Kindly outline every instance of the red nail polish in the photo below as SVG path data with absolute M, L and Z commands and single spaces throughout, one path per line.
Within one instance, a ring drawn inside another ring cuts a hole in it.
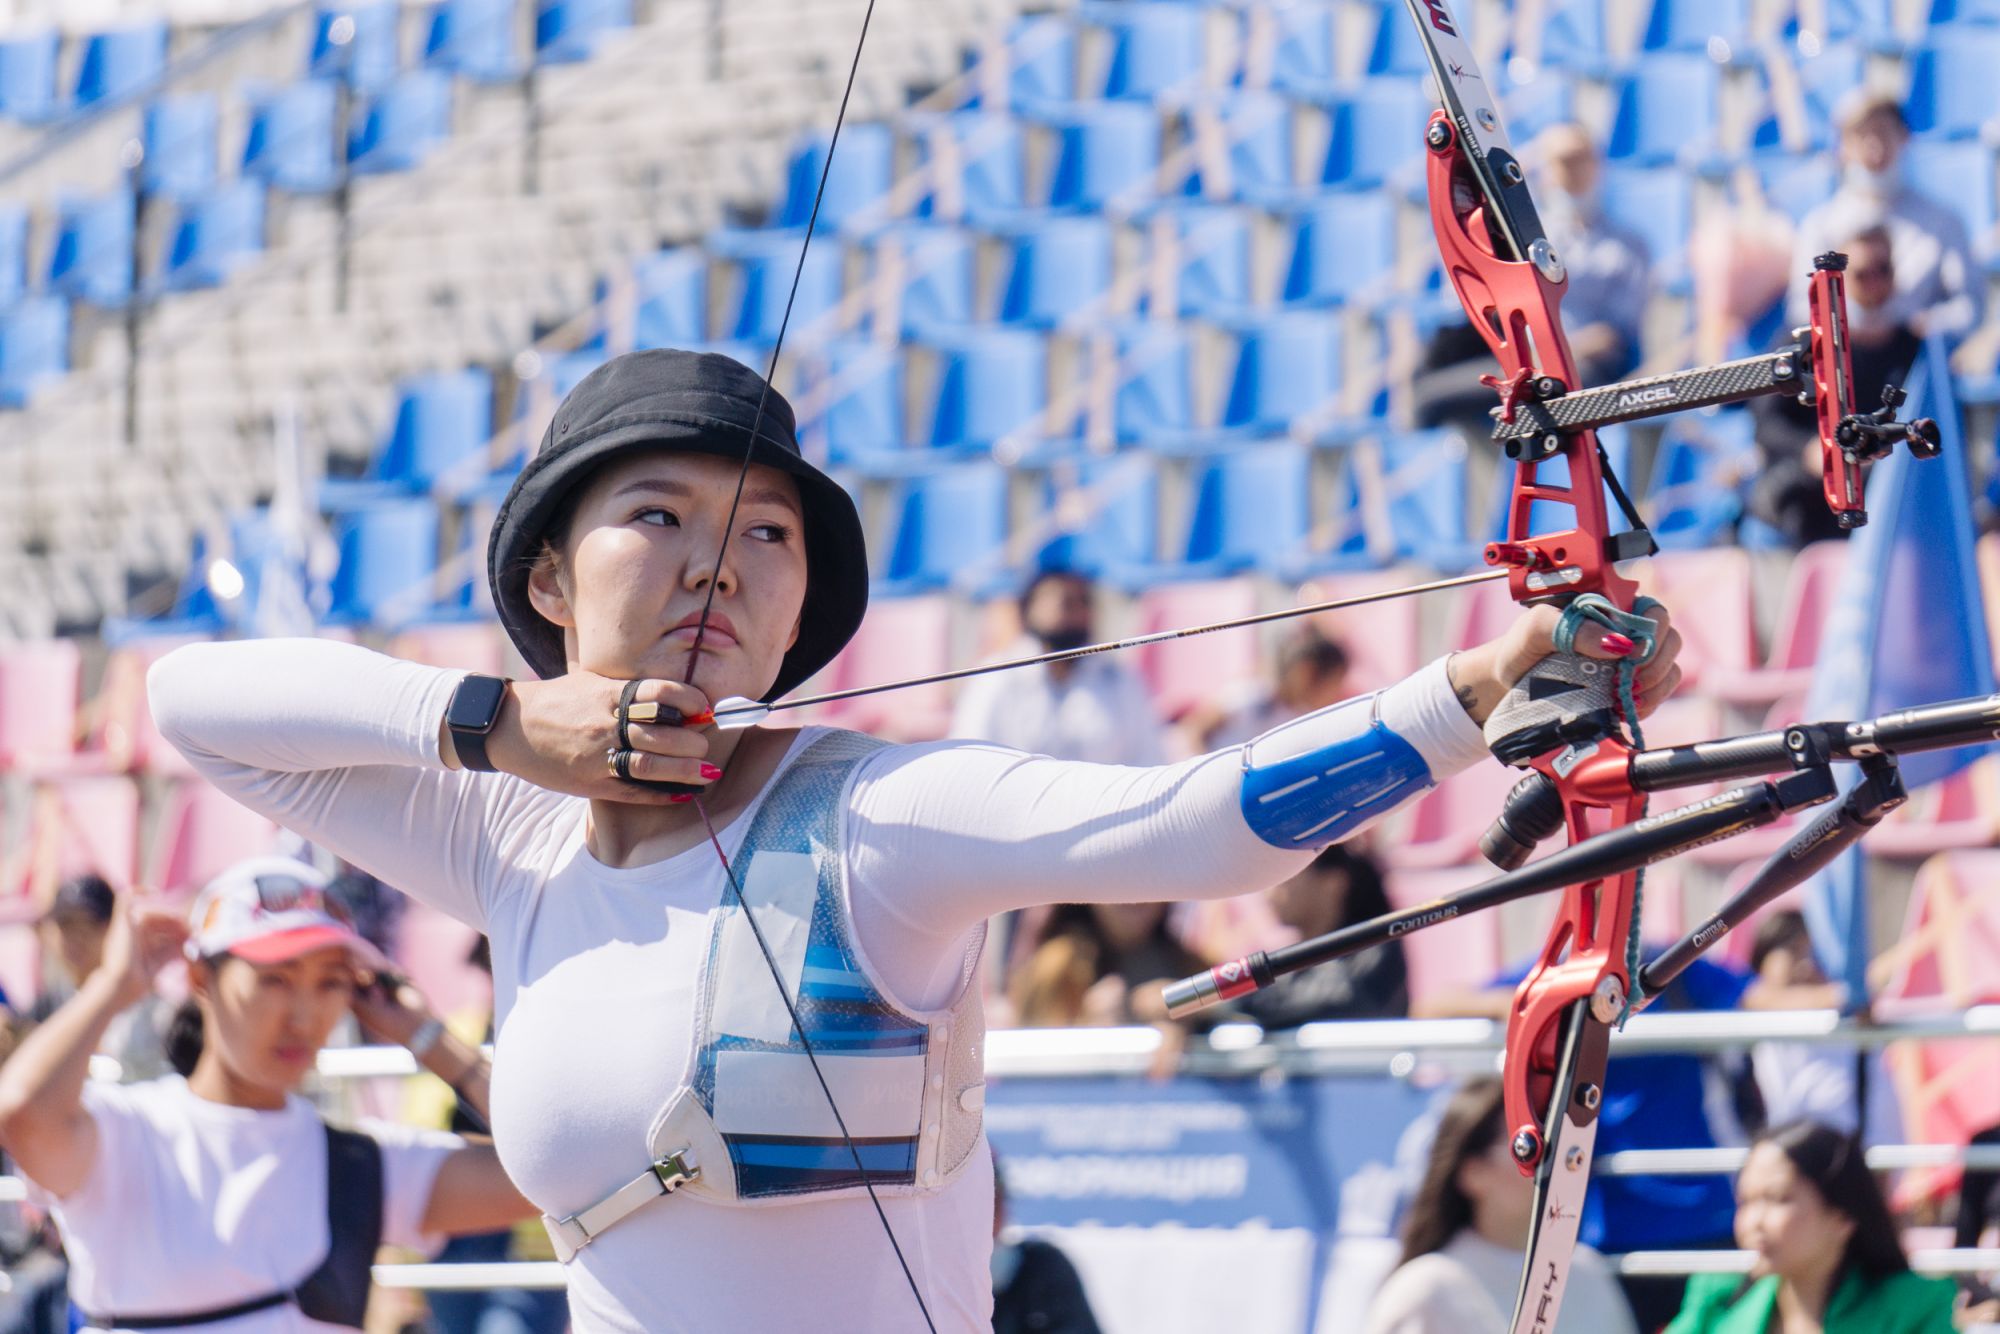
M 699 772 L 702 778 L 709 781 L 719 780 L 723 775 L 722 769 L 712 764 L 703 762 L 700 766 Z
M 1605 648 L 1618 656 L 1626 656 L 1632 653 L 1636 647 L 1635 642 L 1622 634 L 1611 632 L 1605 634 L 1602 641 Z
M 671 804 L 684 804 L 693 801 L 693 794 L 672 794 L 668 799 Z

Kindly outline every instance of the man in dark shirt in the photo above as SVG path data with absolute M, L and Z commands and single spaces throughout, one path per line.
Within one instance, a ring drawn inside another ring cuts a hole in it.
M 1771 395 L 1753 401 L 1761 469 L 1748 501 L 1750 513 L 1778 530 L 1793 547 L 1844 536 L 1824 501 L 1822 491 L 1822 456 L 1815 411 L 1788 395 Z M 1846 279 L 1855 409 L 1869 412 L 1880 406 L 1884 384 L 1902 384 L 1923 344 L 1910 325 L 1895 314 L 1896 279 L 1890 233 L 1877 223 L 1855 234 L 1845 245 L 1849 258 Z
M 994 1304 L 993 1323 L 995 1334 L 1100 1334 L 1080 1277 L 1072 1263 L 1051 1243 L 1033 1238 L 1002 1240 L 1007 1201 L 1004 1179 L 996 1152 L 994 1163 L 995 1203 L 993 1269 Z

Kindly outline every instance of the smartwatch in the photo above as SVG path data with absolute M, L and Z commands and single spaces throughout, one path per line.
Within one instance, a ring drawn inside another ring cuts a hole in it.
M 499 715 L 509 682 L 506 678 L 468 673 L 453 692 L 445 719 L 459 760 L 464 769 L 487 772 L 496 770 L 487 755 L 486 740 Z

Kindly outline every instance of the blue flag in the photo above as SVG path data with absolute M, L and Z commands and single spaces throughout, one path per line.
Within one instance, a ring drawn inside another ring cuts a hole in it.
M 1940 425 L 1943 449 L 1940 458 L 1919 461 L 1902 449 L 1875 465 L 1868 478 L 1869 522 L 1851 541 L 1843 581 L 1823 631 L 1805 714 L 1812 720 L 1856 720 L 1911 706 L 1995 692 L 1987 625 L 1977 569 L 1962 423 L 1942 342 L 1927 340 L 1908 377 L 1906 415 L 1934 417 Z M 1830 978 L 1846 983 L 1851 1007 L 1865 1003 L 1869 950 L 1865 862 L 1859 848 L 1844 855 L 1811 883 L 1806 913 L 1816 953 Z M 1983 747 L 1910 755 L 1900 763 L 1905 783 L 1911 790 L 1946 777 L 1980 757 Z M 1853 766 L 1841 766 L 1843 791 L 1858 776 Z

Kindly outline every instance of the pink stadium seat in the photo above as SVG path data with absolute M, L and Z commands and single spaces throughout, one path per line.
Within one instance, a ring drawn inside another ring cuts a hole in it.
M 1790 568 L 1770 649 L 1763 666 L 1743 673 L 1716 671 L 1704 682 L 1707 691 L 1731 702 L 1769 704 L 1786 695 L 1802 693 L 1809 687 L 1822 631 L 1847 560 L 1848 544 L 1839 540 L 1812 544 L 1798 552 Z
M 55 773 L 74 767 L 82 656 L 76 641 L 67 639 L 9 644 L 0 648 L 0 767 L 16 773 Z
M 394 958 L 426 998 L 435 1014 L 450 1015 L 469 1009 L 488 1007 L 492 1001 L 488 976 L 466 961 L 478 932 L 448 916 L 413 899 L 397 921 Z
M 1408 969 L 1412 1004 L 1443 995 L 1481 988 L 1491 980 L 1502 968 L 1497 913 L 1471 914 L 1402 936 Z M 1469 866 L 1447 870 L 1392 872 L 1386 886 L 1394 908 L 1408 908 L 1467 888 L 1487 877 L 1486 868 Z
M 139 825 L 139 799 L 137 785 L 127 777 L 102 775 L 83 776 L 71 775 L 39 783 L 28 800 L 25 836 L 19 846 L 0 856 L 0 894 L 25 896 L 35 906 L 44 903 L 62 878 L 95 871 L 120 888 L 133 884 Z
M 859 632 L 827 669 L 805 687 L 805 693 L 824 693 L 940 672 L 950 669 L 952 603 L 946 596 L 928 596 L 874 601 Z M 931 740 L 945 735 L 951 715 L 947 686 L 937 685 L 896 691 L 812 709 L 810 721 L 854 729 L 897 741 Z
M 1520 613 L 1520 607 L 1511 599 L 1505 581 L 1496 580 L 1458 590 L 1453 596 L 1445 645 L 1452 650 L 1461 650 L 1497 638 Z
M 110 654 L 96 695 L 84 708 L 89 719 L 84 750 L 101 766 L 112 771 L 181 776 L 194 772 L 185 759 L 161 737 L 151 720 L 146 693 L 146 675 L 152 664 L 174 649 L 198 639 L 190 636 L 129 641 Z
M 1324 613 L 1312 619 L 1312 624 L 1331 640 L 1344 647 L 1350 659 L 1349 691 L 1354 694 L 1384 687 L 1401 680 L 1420 666 L 1420 617 L 1422 609 L 1417 598 L 1403 598 Z M 1334 600 L 1384 590 L 1404 582 L 1395 571 L 1389 571 L 1316 578 L 1299 591 L 1299 600 L 1304 603 Z
M 1257 635 L 1223 632 L 1149 646 L 1135 651 L 1137 668 L 1149 686 L 1162 718 L 1175 719 L 1197 703 L 1214 700 L 1234 685 L 1260 680 L 1262 669 Z M 1158 586 L 1140 596 L 1135 635 L 1253 615 L 1258 610 L 1256 585 L 1248 580 L 1220 580 Z
M 503 635 L 497 623 L 468 622 L 415 627 L 396 636 L 389 646 L 389 652 L 394 656 L 436 667 L 462 669 L 488 675 L 505 675 Z
M 1378 850 L 1391 867 L 1406 871 L 1455 867 L 1477 862 L 1484 866 L 1477 841 L 1500 810 L 1503 799 L 1524 773 L 1495 762 L 1481 762 L 1449 779 L 1386 822 L 1391 836 L 1378 841 Z
M 149 888 L 170 893 L 191 893 L 237 860 L 271 853 L 278 832 L 275 824 L 238 803 L 203 780 L 194 777 L 176 785 L 155 838 L 145 880 Z
M 1880 1010 L 1903 1013 L 1913 1011 L 1956 1012 L 1977 1004 L 2000 1002 L 2000 850 L 1952 851 L 1928 859 L 1917 872 L 1902 933 L 1870 964 L 1869 979 Z M 1901 1096 L 1907 1140 L 1918 1143 L 1965 1143 L 1971 1134 L 2000 1122 L 2000 1061 L 1994 1061 L 1990 1041 L 1961 1040 L 1896 1044 L 1886 1054 Z M 1956 1185 L 1957 1170 L 1911 1172 L 1897 1194 L 1906 1201 L 1936 1194 Z
M 1990 847 L 2000 840 L 2000 760 L 1990 755 L 1938 782 L 1911 792 L 1909 803 L 1891 815 L 1869 836 L 1867 846 L 1871 854 L 1884 857 L 1923 858 L 1939 852 Z
M 1641 577 L 1641 590 L 1662 601 L 1672 613 L 1673 623 L 1684 641 L 1680 658 L 1686 689 L 1706 689 L 1710 676 L 1727 678 L 1748 672 L 1756 662 L 1749 554 L 1734 548 L 1664 553 L 1645 563 Z

